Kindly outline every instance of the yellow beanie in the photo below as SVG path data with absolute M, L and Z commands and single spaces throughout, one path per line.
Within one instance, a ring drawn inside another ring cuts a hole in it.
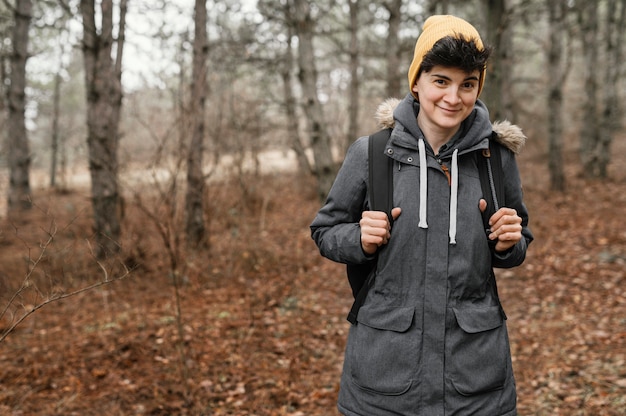
M 478 32 L 471 24 L 464 20 L 450 15 L 435 15 L 428 18 L 424 23 L 422 32 L 418 38 L 415 47 L 413 60 L 410 66 L 408 73 L 409 90 L 415 95 L 412 89 L 417 79 L 418 74 L 423 58 L 432 48 L 437 41 L 447 36 L 458 37 L 461 35 L 466 38 L 474 41 L 479 49 L 484 49 L 482 41 Z M 484 83 L 486 72 L 486 66 L 479 79 L 478 92 L 478 96 L 481 93 Z

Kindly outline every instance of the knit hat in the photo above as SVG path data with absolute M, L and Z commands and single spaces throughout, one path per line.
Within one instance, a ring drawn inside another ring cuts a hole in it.
M 465 38 L 474 41 L 479 49 L 483 49 L 484 47 L 478 31 L 468 22 L 460 18 L 449 15 L 435 15 L 428 18 L 424 23 L 422 32 L 418 38 L 415 47 L 413 60 L 410 66 L 408 73 L 409 90 L 415 95 L 412 89 L 417 79 L 418 74 L 423 58 L 433 47 L 437 41 L 447 36 L 458 37 L 461 35 Z M 486 72 L 486 66 L 482 72 L 479 80 L 478 91 L 478 96 L 481 93 L 484 83 Z

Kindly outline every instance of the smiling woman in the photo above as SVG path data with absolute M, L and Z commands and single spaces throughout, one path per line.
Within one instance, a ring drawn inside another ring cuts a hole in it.
M 523 201 L 518 169 L 513 152 L 491 141 L 496 135 L 500 144 L 514 139 L 493 127 L 486 107 L 478 98 L 484 83 L 486 63 L 491 50 L 483 45 L 477 32 L 467 21 L 451 16 L 433 16 L 427 20 L 416 44 L 414 58 L 408 72 L 409 94 L 383 117 L 379 117 L 391 131 L 384 152 L 393 168 L 393 208 L 390 213 L 373 210 L 368 196 L 374 192 L 368 186 L 368 165 L 371 161 L 368 137 L 361 137 L 350 148 L 324 205 L 311 224 L 312 236 L 324 256 L 350 266 L 374 265 L 364 288 L 356 296 L 361 307 L 351 319 L 338 405 L 342 414 L 349 416 L 379 415 L 442 416 L 460 413 L 490 416 L 516 416 L 516 395 L 505 316 L 497 291 L 493 267 L 509 268 L 521 265 L 533 236 L 527 227 L 528 213 Z M 486 209 L 477 161 L 480 154 L 492 151 L 499 153 L 505 175 L 501 178 L 506 198 L 502 207 L 489 217 L 489 232 L 486 236 L 482 216 Z

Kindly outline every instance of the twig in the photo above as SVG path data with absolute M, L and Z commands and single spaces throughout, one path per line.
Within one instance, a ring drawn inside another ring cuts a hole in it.
M 51 303 L 59 301 L 71 297 L 76 296 L 83 293 L 125 278 L 132 272 L 124 265 L 125 272 L 121 275 L 115 278 L 109 279 L 108 274 L 102 264 L 99 261 L 98 264 L 105 273 L 105 279 L 98 282 L 73 291 L 72 292 L 59 294 L 49 297 L 40 303 L 34 306 L 18 319 L 12 323 L 12 325 L 0 335 L 0 343 L 4 341 L 9 334 L 28 317 L 38 310 Z M 15 299 L 17 295 L 25 288 L 23 286 L 13 297 L 3 312 L 3 315 Z

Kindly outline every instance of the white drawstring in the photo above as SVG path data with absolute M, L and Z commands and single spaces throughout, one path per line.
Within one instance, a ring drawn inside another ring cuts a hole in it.
M 421 137 L 418 142 L 418 146 L 420 162 L 420 197 L 419 220 L 418 226 L 421 228 L 428 228 L 427 221 L 427 168 L 426 153 L 424 141 Z
M 456 244 L 457 220 L 458 189 L 458 149 L 455 149 L 452 156 L 451 171 L 451 179 L 450 212 L 450 219 L 449 230 L 450 244 Z
M 449 232 L 450 244 L 456 244 L 457 222 L 458 190 L 458 149 L 455 149 L 452 156 L 451 168 L 450 211 Z M 419 220 L 418 226 L 421 228 L 428 228 L 427 219 L 427 166 L 425 146 L 423 139 L 419 139 L 418 144 L 420 163 L 420 197 Z

